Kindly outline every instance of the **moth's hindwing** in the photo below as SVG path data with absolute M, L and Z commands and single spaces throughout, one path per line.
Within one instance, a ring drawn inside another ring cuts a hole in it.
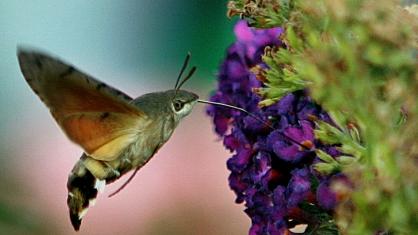
M 118 157 L 123 150 L 136 139 L 139 132 L 143 129 L 147 122 L 147 115 L 131 103 L 132 99 L 124 93 L 105 84 L 81 72 L 77 69 L 45 54 L 38 52 L 18 49 L 18 57 L 21 70 L 26 80 L 32 89 L 46 105 L 59 125 L 70 139 L 82 147 L 89 156 L 99 160 L 111 161 Z

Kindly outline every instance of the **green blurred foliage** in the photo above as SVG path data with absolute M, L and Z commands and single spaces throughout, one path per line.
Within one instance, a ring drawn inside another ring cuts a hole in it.
M 418 176 L 418 103 L 417 49 L 418 29 L 418 16 L 411 13 L 416 7 L 406 11 L 398 1 L 386 0 L 379 1 L 367 0 L 269 1 L 236 0 L 229 3 L 229 15 L 239 15 L 247 18 L 252 25 L 262 28 L 276 26 L 281 26 L 285 28 L 283 39 L 287 48 L 268 48 L 263 59 L 270 69 L 254 68 L 259 79 L 265 81 L 265 87 L 256 91 L 265 98 L 259 105 L 270 105 L 289 92 L 308 87 L 312 97 L 329 112 L 340 128 L 336 128 L 324 123 L 318 123 L 317 136 L 327 143 L 341 143 L 340 149 L 346 156 L 335 161 L 322 153 L 318 153 L 323 161 L 317 165 L 317 169 L 325 173 L 341 170 L 349 176 L 355 185 L 354 190 L 339 188 L 348 191 L 350 200 L 342 203 L 337 210 L 337 223 L 343 232 L 349 234 L 372 234 L 378 231 L 388 231 L 394 234 L 414 234 L 418 229 Z

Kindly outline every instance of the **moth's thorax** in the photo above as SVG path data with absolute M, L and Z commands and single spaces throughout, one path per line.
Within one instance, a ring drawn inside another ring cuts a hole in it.
M 118 171 L 122 175 L 127 172 L 138 167 L 142 166 L 149 161 L 161 146 L 168 141 L 178 123 L 171 117 L 167 117 L 163 120 L 151 122 L 150 127 L 145 129 L 140 133 L 138 135 L 137 141 L 128 146 L 121 156 L 109 163 L 112 167 Z

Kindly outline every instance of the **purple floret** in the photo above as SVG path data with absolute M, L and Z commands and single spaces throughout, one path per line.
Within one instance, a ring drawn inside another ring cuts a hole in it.
M 278 37 L 284 32 L 281 28 L 265 29 L 255 29 L 248 27 L 246 21 L 239 21 L 235 27 L 237 41 L 228 48 L 226 57 L 220 68 L 218 76 L 218 88 L 210 100 L 240 107 L 258 116 L 264 123 L 240 111 L 214 106 L 209 106 L 207 112 L 213 119 L 216 134 L 224 138 L 224 146 L 231 151 L 232 155 L 227 162 L 227 166 L 230 171 L 229 182 L 230 187 L 237 196 L 236 203 L 245 203 L 245 211 L 253 222 L 248 234 L 289 234 L 289 220 L 294 224 L 305 222 L 300 217 L 301 203 L 315 204 L 318 208 L 327 212 L 332 211 L 336 204 L 336 198 L 330 188 L 329 176 L 322 176 L 313 170 L 312 164 L 321 160 L 316 156 L 314 149 L 319 148 L 335 157 L 340 153 L 332 146 L 326 146 L 316 139 L 314 135 L 315 124 L 313 120 L 322 120 L 332 123 L 327 113 L 322 110 L 320 106 L 314 103 L 304 90 L 289 93 L 276 103 L 262 109 L 257 106 L 261 99 L 252 90 L 263 85 L 250 70 L 255 65 L 266 67 L 262 62 L 261 57 L 266 46 L 272 46 L 280 47 L 282 44 Z

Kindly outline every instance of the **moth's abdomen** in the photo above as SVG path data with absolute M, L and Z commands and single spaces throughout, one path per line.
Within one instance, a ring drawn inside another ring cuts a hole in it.
M 69 175 L 67 185 L 68 192 L 67 203 L 69 208 L 70 220 L 75 230 L 79 230 L 83 216 L 86 214 L 89 208 L 94 205 L 98 192 L 102 192 L 106 184 L 108 184 L 114 181 L 129 171 L 134 167 L 130 161 L 116 160 L 112 162 L 106 162 L 94 159 L 84 154 L 82 156 L 76 164 Z
M 150 147 L 149 145 L 144 146 L 145 142 L 141 141 L 138 141 L 128 147 L 122 155 L 113 161 L 105 161 L 97 160 L 88 156 L 85 154 L 81 157 L 72 170 L 69 176 L 67 184 L 68 192 L 67 204 L 68 204 L 71 222 L 75 230 L 79 230 L 83 216 L 86 214 L 89 207 L 93 206 L 98 193 L 104 190 L 104 186 L 113 182 L 133 169 L 138 169 L 147 163 L 156 152 L 160 146 L 154 146 Z
M 97 178 L 83 165 L 83 159 L 84 155 L 77 163 L 74 167 L 70 174 L 68 178 L 67 186 L 68 192 L 67 202 L 69 209 L 70 219 L 74 229 L 78 231 L 80 227 L 82 218 L 86 213 L 89 207 L 94 205 L 98 192 L 103 190 L 105 185 L 105 181 Z

